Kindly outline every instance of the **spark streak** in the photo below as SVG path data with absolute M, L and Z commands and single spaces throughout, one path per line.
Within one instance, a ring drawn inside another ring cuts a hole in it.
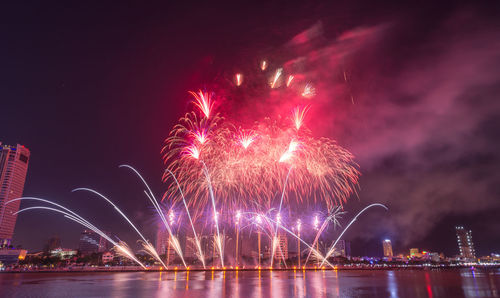
M 114 241 L 107 235 L 100 230 L 82 217 L 76 213 L 65 207 L 56 203 L 47 200 L 31 197 L 23 197 L 16 199 L 11 200 L 6 203 L 9 203 L 20 200 L 32 200 L 44 202 L 61 208 L 62 209 L 58 209 L 44 206 L 38 206 L 25 208 L 20 210 L 15 213 L 16 215 L 23 212 L 30 210 L 42 209 L 57 212 L 63 214 L 67 218 L 76 222 L 92 230 L 111 243 L 116 247 L 120 248 L 120 250 L 124 252 L 127 257 L 135 262 L 140 265 L 143 269 L 147 269 L 131 252 Z
M 303 93 L 302 91 L 302 96 L 306 98 L 310 98 L 314 96 L 315 94 L 315 88 L 309 83 L 307 83 L 304 88 Z
M 240 131 L 239 140 L 240 144 L 246 149 L 248 148 L 251 143 L 255 140 L 256 136 L 251 132 Z
M 211 111 L 214 105 L 214 103 L 211 99 L 211 95 L 207 92 L 203 92 L 199 89 L 198 93 L 192 92 L 194 91 L 189 91 L 189 93 L 193 96 L 195 100 L 193 102 L 200 110 L 203 113 L 207 119 L 210 118 Z
M 324 259 L 320 266 L 323 266 L 323 264 L 328 257 L 332 254 L 337 243 L 343 235 L 348 229 L 357 219 L 359 216 L 367 210 L 373 207 L 377 207 L 375 206 L 381 207 L 387 210 L 389 209 L 385 206 L 385 205 L 377 203 L 376 203 L 368 206 L 361 210 L 351 221 L 344 229 L 342 232 L 327 252 L 325 260 Z
M 285 151 L 281 157 L 280 156 L 279 162 L 283 162 L 287 161 L 292 157 L 294 152 L 296 151 L 298 147 L 298 143 L 294 140 L 292 140 L 289 145 L 287 151 Z
M 97 195 L 106 201 L 113 206 L 114 209 L 124 218 L 143 240 L 143 245 L 146 249 L 147 252 L 162 264 L 166 269 L 167 267 L 161 259 L 156 250 L 152 246 L 149 242 L 132 222 L 113 202 L 106 197 L 100 193 L 92 189 L 86 188 L 77 188 L 73 190 L 72 191 L 72 192 L 81 191 L 87 191 L 93 193 Z
M 275 88 L 275 86 L 282 73 L 283 69 L 282 68 L 278 68 L 275 73 L 275 74 L 271 83 L 271 88 Z
M 262 71 L 266 70 L 267 66 L 267 63 L 264 59 L 261 63 L 261 67 L 260 65 Z
M 236 86 L 241 86 L 243 78 L 242 74 L 238 73 L 237 73 L 235 77 L 236 77 Z
M 298 131 L 302 126 L 304 122 L 305 115 L 306 115 L 310 107 L 311 106 L 307 105 L 304 107 L 298 107 L 294 108 L 293 113 L 293 118 L 295 126 L 295 127 Z

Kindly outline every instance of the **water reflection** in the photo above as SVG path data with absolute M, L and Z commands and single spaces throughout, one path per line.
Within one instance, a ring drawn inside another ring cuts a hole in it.
M 35 294 L 42 297 L 53 296 L 76 296 L 80 297 L 95 296 L 122 297 L 156 296 L 169 297 L 252 297 L 256 298 L 271 297 L 357 297 L 361 296 L 380 297 L 407 297 L 411 296 L 430 297 L 448 296 L 453 297 L 499 297 L 500 271 L 488 271 L 465 269 L 463 270 L 423 271 L 399 270 L 401 271 L 355 270 L 339 271 L 327 270 L 307 271 L 301 270 L 279 271 L 201 271 L 102 273 L 0 274 L 0 282 L 1 296 L 31 296 Z
M 431 284 L 429 273 L 426 270 L 425 275 L 425 282 L 427 293 L 429 298 L 432 298 L 433 296 Z
M 398 293 L 397 284 L 394 271 L 387 271 L 387 282 L 388 289 L 390 293 L 390 297 L 398 297 Z
M 486 272 L 471 268 L 462 271 L 460 275 L 462 282 L 462 289 L 466 296 L 477 297 L 498 297 L 498 292 L 497 292 L 495 283 L 498 284 L 499 279 L 498 270 L 496 273 L 492 272 Z M 490 274 L 496 275 L 496 281 L 490 282 Z

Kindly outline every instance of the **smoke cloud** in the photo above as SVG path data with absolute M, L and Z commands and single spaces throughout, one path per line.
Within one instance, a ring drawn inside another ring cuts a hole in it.
M 408 38 L 408 32 L 414 32 L 417 24 L 401 20 L 375 26 L 353 28 L 339 35 L 333 41 L 326 38 L 328 28 L 319 23 L 294 37 L 285 47 L 298 55 L 285 65 L 303 65 L 303 75 L 315 82 L 317 90 L 313 111 L 314 119 L 325 119 L 308 123 L 313 129 L 336 139 L 355 154 L 363 174 L 359 202 L 362 206 L 374 202 L 385 203 L 391 212 L 376 217 L 368 216 L 358 224 L 357 235 L 368 237 L 382 233 L 396 235 L 405 245 L 426 236 L 444 216 L 472 214 L 500 206 L 498 198 L 500 175 L 496 170 L 499 165 L 498 140 L 496 133 L 500 120 L 500 103 L 498 96 L 500 89 L 500 41 L 494 25 L 474 14 L 460 11 L 441 21 L 425 33 Z

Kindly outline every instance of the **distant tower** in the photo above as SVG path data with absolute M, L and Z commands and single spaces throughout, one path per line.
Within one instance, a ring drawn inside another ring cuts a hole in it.
M 30 155 L 30 151 L 22 145 L 12 146 L 2 145 L 0 141 L 0 247 L 10 245 L 11 243 L 17 218 L 15 214 L 19 209 L 20 201 L 17 201 L 9 204 L 5 204 L 10 200 L 22 197 L 29 160 Z
M 288 240 L 286 235 L 281 233 L 278 233 L 277 237 L 278 243 L 275 252 L 275 260 L 279 261 L 283 261 L 283 259 L 287 260 L 288 258 Z
M 462 226 L 456 226 L 455 229 L 456 229 L 456 233 L 458 245 L 460 253 L 460 256 L 465 259 L 475 259 L 475 254 L 474 245 L 472 239 L 471 230 L 467 230 Z
M 335 248 L 335 252 L 334 250 L 333 256 L 341 256 L 346 258 L 350 258 L 350 242 L 345 240 L 339 240 Z
M 384 257 L 391 259 L 393 256 L 393 252 L 391 240 L 387 239 L 386 238 L 383 242 L 383 249 Z
M 156 251 L 157 251 L 159 255 L 166 255 L 166 261 L 171 262 L 175 259 L 176 255 L 174 248 L 171 244 L 170 241 L 170 235 L 168 231 L 165 227 L 160 225 L 157 230 L 156 239 Z
M 166 253 L 166 249 L 168 240 L 168 233 L 166 230 L 166 229 L 160 227 L 157 229 L 156 240 L 156 250 L 160 256 Z

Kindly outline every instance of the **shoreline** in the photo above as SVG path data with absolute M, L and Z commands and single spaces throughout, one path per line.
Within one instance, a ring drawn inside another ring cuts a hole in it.
M 0 274 L 19 273 L 103 273 L 126 272 L 197 272 L 221 272 L 232 271 L 236 272 L 249 271 L 262 271 L 321 271 L 338 271 L 371 270 L 375 271 L 392 270 L 425 270 L 450 270 L 465 269 L 469 268 L 474 270 L 476 269 L 489 270 L 500 269 L 500 264 L 490 265 L 479 265 L 471 265 L 443 266 L 438 265 L 430 266 L 361 266 L 357 267 L 351 266 L 345 266 L 317 268 L 312 267 L 304 268 L 219 268 L 211 268 L 207 269 L 199 268 L 173 268 L 169 269 L 155 268 L 153 267 L 149 269 L 133 268 L 136 266 L 114 267 L 91 267 L 64 269 L 60 268 L 54 269 L 34 269 L 30 270 L 18 269 L 13 269 L 1 270 Z

